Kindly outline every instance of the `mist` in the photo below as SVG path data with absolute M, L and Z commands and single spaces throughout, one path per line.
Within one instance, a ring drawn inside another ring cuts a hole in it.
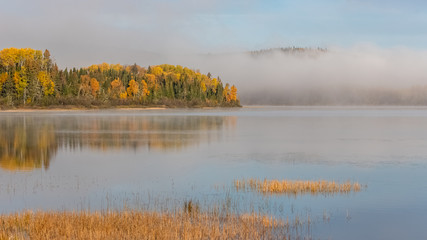
M 184 65 L 194 69 L 198 69 L 204 73 L 210 72 L 214 76 L 219 76 L 223 82 L 228 82 L 237 86 L 242 104 L 305 105 L 363 105 L 367 104 L 394 105 L 418 105 L 427 103 L 427 73 L 426 69 L 427 57 L 426 51 L 403 48 L 393 48 L 387 49 L 365 44 L 349 48 L 330 47 L 326 52 L 313 49 L 306 49 L 302 52 L 286 53 L 277 49 L 270 50 L 260 54 L 252 54 L 248 52 L 221 54 L 211 54 L 187 56 L 183 55 L 164 57 L 169 63 Z

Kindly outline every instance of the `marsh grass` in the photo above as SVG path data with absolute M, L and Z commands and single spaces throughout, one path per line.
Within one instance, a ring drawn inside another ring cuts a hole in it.
M 63 211 L 44 211 L 35 212 L 29 211 L 0 216 L 0 239 L 120 239 L 295 239 L 295 230 L 301 223 L 296 220 L 292 222 L 276 219 L 270 216 L 252 213 L 244 214 L 223 213 L 216 211 L 203 212 L 195 209 L 193 203 L 190 212 L 187 204 L 187 209 L 160 212 L 152 211 L 132 210 L 96 212 L 81 211 L 77 212 Z
M 333 181 L 320 180 L 316 181 L 300 180 L 269 180 L 265 179 L 263 180 L 252 178 L 249 179 L 237 180 L 234 181 L 234 186 L 237 191 L 244 190 L 256 191 L 260 193 L 267 194 L 286 194 L 291 195 L 310 194 L 314 195 L 319 194 L 335 194 L 340 193 L 344 194 L 352 192 L 357 192 L 361 190 L 362 186 L 357 182 L 353 182 L 355 183 L 349 181 L 341 183 Z

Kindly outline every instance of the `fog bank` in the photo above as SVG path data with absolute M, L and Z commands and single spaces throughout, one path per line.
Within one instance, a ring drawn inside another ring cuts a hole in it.
M 404 48 L 382 49 L 377 47 L 364 45 L 351 48 L 331 48 L 326 51 L 320 51 L 316 49 L 308 49 L 298 52 L 285 52 L 278 49 L 269 50 L 259 54 L 255 54 L 248 52 L 224 54 L 211 54 L 192 56 L 168 56 L 169 63 L 185 65 L 197 69 L 204 73 L 211 72 L 213 76 L 220 76 L 223 81 L 232 83 L 238 87 L 240 98 L 243 104 L 327 105 L 367 104 L 412 105 L 427 104 L 427 51 L 420 51 Z

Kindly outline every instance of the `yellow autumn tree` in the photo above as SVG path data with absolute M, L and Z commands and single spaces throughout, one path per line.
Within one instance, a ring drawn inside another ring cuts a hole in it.
M 1 93 L 4 84 L 8 78 L 8 73 L 3 73 L 1 74 L 0 75 L 0 91 Z
M 28 81 L 25 67 L 22 67 L 21 70 L 15 72 L 13 76 L 13 81 L 14 79 L 15 86 L 17 93 L 18 96 L 20 97 L 24 95 L 26 88 L 28 84 Z
M 175 76 L 175 80 L 174 78 L 175 82 L 179 82 L 180 78 L 181 78 L 181 74 L 180 73 L 176 73 Z
M 223 97 L 225 98 L 226 102 L 230 102 L 231 101 L 230 96 L 230 91 L 229 84 L 227 83 L 223 91 Z
M 201 82 L 201 89 L 204 93 L 208 90 L 207 89 L 205 82 Z
M 109 64 L 104 62 L 105 63 L 103 63 L 99 65 L 99 69 L 101 72 L 108 71 L 106 70 L 110 69 L 110 65 Z
M 120 95 L 120 99 L 126 99 L 127 97 L 127 93 L 125 92 L 121 92 Z
M 151 73 L 155 75 L 156 76 L 161 76 L 163 72 L 163 69 L 161 67 L 157 66 L 156 66 L 152 68 L 151 69 Z
M 40 57 L 42 54 L 40 50 L 36 50 L 29 48 L 23 48 L 19 49 L 15 48 L 8 48 L 0 51 L 0 64 L 6 68 L 7 69 L 17 67 L 19 68 L 23 66 L 25 62 L 33 60 L 38 56 Z
M 42 86 L 43 92 L 45 96 L 53 95 L 54 93 L 54 89 L 55 85 L 53 81 L 51 79 L 48 73 L 44 71 L 42 71 L 38 73 L 37 77 Z
M 237 101 L 237 88 L 233 85 L 230 90 L 230 100 L 233 101 Z
M 142 97 L 144 98 L 150 94 L 150 91 L 149 91 L 147 83 L 143 80 L 141 81 L 142 89 Z
M 136 96 L 139 90 L 139 87 L 137 82 L 133 79 L 129 82 L 129 87 L 127 88 L 127 92 L 128 96 Z
M 216 93 L 217 88 L 218 84 L 218 80 L 215 78 L 214 77 L 211 81 L 210 86 L 211 84 L 211 88 L 214 94 L 215 93 Z
M 18 49 L 14 48 L 8 48 L 6 49 L 2 49 L 4 50 L 0 51 L 0 64 L 7 68 L 14 66 L 17 61 L 18 51 Z
M 118 79 L 116 79 L 111 82 L 111 88 L 110 93 L 113 98 L 116 98 L 120 96 L 120 94 L 124 89 L 122 82 Z
M 110 68 L 115 71 L 118 72 L 122 70 L 123 68 L 123 66 L 119 64 L 113 64 L 109 66 L 111 67 Z
M 88 67 L 88 70 L 91 72 L 95 72 L 99 70 L 99 66 L 97 65 L 92 65 Z
M 95 97 L 96 97 L 98 92 L 100 88 L 99 83 L 95 78 L 91 78 L 90 83 L 90 87 L 92 96 Z

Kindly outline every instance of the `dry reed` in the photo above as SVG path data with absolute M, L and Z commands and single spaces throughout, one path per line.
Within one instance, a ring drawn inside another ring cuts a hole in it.
M 251 178 L 246 180 L 234 180 L 234 186 L 237 191 L 242 190 L 247 190 L 256 191 L 265 194 L 289 194 L 293 195 L 304 194 L 327 194 L 344 193 L 348 193 L 352 191 L 357 192 L 361 190 L 361 185 L 356 182 L 353 183 L 349 181 L 342 183 L 338 183 L 334 181 L 327 181 L 323 180 L 313 181 L 291 180 L 263 180 Z
M 291 232 L 294 225 L 286 221 L 277 220 L 271 217 L 257 214 L 246 214 L 240 215 L 228 213 L 204 212 L 196 211 L 188 212 L 188 208 L 180 211 L 168 212 L 130 211 L 129 210 L 110 212 L 60 212 L 56 211 L 50 212 L 34 212 L 30 211 L 6 215 L 0 215 L 0 239 L 127 239 L 292 239 Z

